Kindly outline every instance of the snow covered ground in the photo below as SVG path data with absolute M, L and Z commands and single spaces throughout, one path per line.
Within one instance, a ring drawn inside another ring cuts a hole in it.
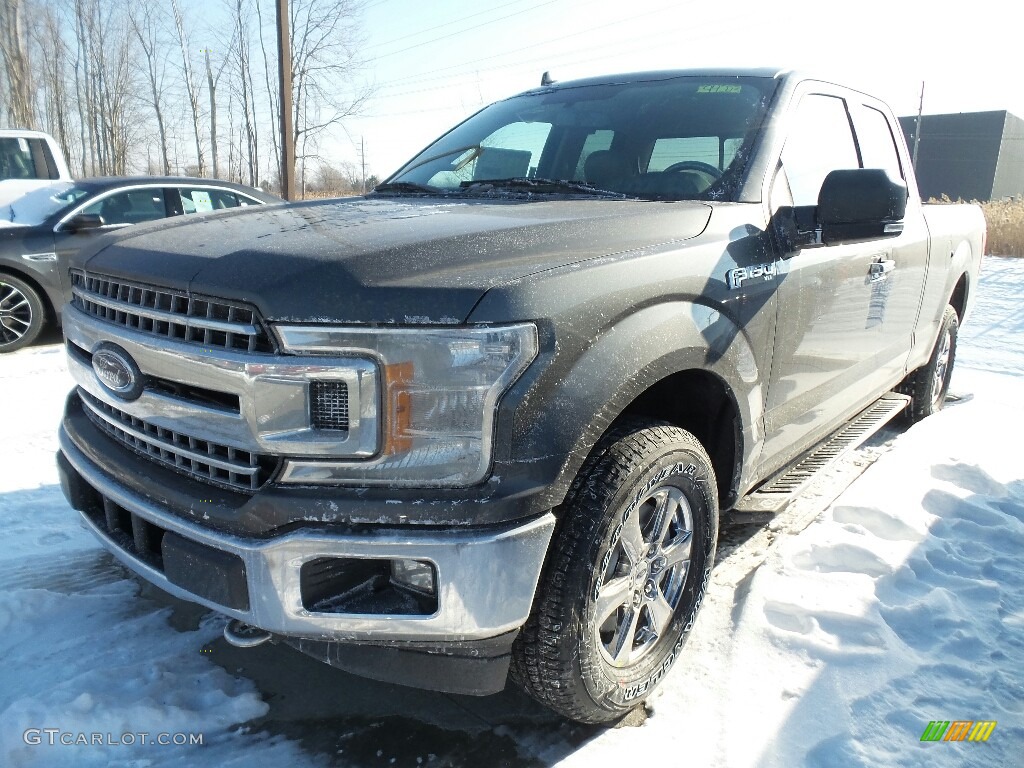
M 877 460 L 833 503 L 811 515 L 732 531 L 703 610 L 683 657 L 650 703 L 650 717 L 640 726 L 604 730 L 564 724 L 513 690 L 488 699 L 446 696 L 360 680 L 276 646 L 237 652 L 218 639 L 223 622 L 143 590 L 79 526 L 60 493 L 53 464 L 60 407 L 70 384 L 59 345 L 37 347 L 0 358 L 0 523 L 0 766 L 302 766 L 325 765 L 610 766 L 639 761 L 714 766 L 1004 766 L 1024 764 L 1024 470 L 1018 440 L 1024 429 L 1024 313 L 1020 305 L 1024 260 L 987 258 L 978 303 L 962 333 L 953 390 L 961 397 L 944 411 L 900 434 L 890 433 L 862 456 Z M 931 720 L 991 720 L 999 723 L 986 743 L 920 742 Z M 202 733 L 203 745 L 143 744 L 150 741 Z M 62 745 L 80 734 L 99 733 L 108 744 Z

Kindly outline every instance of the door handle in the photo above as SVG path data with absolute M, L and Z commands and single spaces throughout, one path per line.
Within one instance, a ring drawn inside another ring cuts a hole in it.
M 870 264 L 869 273 L 869 278 L 871 282 L 880 281 L 886 279 L 888 274 L 895 269 L 896 265 L 895 260 L 880 260 Z

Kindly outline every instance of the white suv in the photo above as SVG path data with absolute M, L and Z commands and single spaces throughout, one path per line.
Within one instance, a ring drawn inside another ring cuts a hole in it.
M 0 130 L 0 207 L 28 192 L 60 180 L 71 180 L 71 175 L 60 147 L 53 137 L 43 132 L 24 130 Z

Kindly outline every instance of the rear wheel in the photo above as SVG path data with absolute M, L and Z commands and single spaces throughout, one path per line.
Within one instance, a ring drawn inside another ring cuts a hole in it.
M 712 567 L 717 536 L 718 501 L 714 472 L 706 452 L 690 433 L 670 425 L 650 421 L 627 424 L 607 436 L 584 465 L 565 504 L 532 613 L 513 650 L 513 675 L 527 692 L 562 715 L 586 723 L 601 723 L 619 718 L 652 693 L 679 654 L 699 608 Z
M 34 288 L 23 280 L 4 274 L 0 274 L 0 353 L 11 352 L 31 344 L 39 335 L 45 324 L 45 306 Z
M 912 397 L 912 401 L 909 407 L 911 420 L 918 421 L 942 409 L 948 392 L 955 360 L 958 331 L 958 317 L 952 306 L 946 306 L 939 334 L 929 362 L 909 376 L 901 390 Z

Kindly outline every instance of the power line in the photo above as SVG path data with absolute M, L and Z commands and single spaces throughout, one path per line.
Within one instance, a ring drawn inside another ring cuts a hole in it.
M 374 59 L 381 59 L 400 54 L 437 42 L 454 37 L 479 28 L 520 15 L 557 2 L 559 0 L 545 0 L 545 1 L 529 7 L 504 16 L 489 20 L 480 24 L 466 28 L 444 35 L 414 44 L 398 50 L 377 55 Z
M 472 14 L 464 16 L 455 21 L 447 22 L 430 27 L 389 40 L 371 44 L 365 47 L 371 49 L 390 45 L 396 42 L 421 35 L 429 32 L 456 24 L 478 16 L 485 15 L 528 0 L 510 0 L 510 2 Z M 379 2 L 385 2 L 388 0 L 379 0 Z
M 532 59 L 525 59 L 507 64 L 500 64 L 465 73 L 467 75 L 521 67 L 526 71 L 526 65 L 542 61 L 550 64 L 551 58 L 547 56 L 539 56 Z M 453 82 L 443 75 L 430 80 L 445 79 L 445 84 L 376 97 L 377 100 L 391 99 L 453 88 Z M 564 56 L 571 56 L 581 53 L 587 49 L 577 49 L 556 55 L 555 62 L 561 66 L 571 66 L 609 58 L 606 53 L 581 59 L 559 60 Z M 621 42 L 639 43 L 631 47 L 620 49 L 615 55 L 621 56 L 646 47 L 644 41 L 657 37 L 664 37 L 664 32 L 660 30 L 655 32 L 627 39 Z M 447 107 L 378 114 L 362 115 L 367 118 L 401 116 L 421 111 L 432 112 L 447 109 L 459 109 L 458 104 Z M 737 29 L 756 25 L 756 20 L 747 24 L 736 26 L 712 36 L 730 35 Z M 696 25 L 690 29 L 698 30 L 702 27 L 713 26 L 714 22 L 707 22 L 702 25 Z M 653 51 L 671 44 L 670 40 L 661 46 L 656 46 Z M 453 79 L 464 75 L 460 73 L 449 77 Z
M 525 46 L 518 46 L 513 49 L 474 60 L 473 64 L 517 54 L 523 51 L 545 46 L 563 40 L 619 25 L 626 21 L 639 19 L 656 13 L 660 13 L 672 10 L 676 6 L 669 6 L 652 10 L 644 13 L 616 19 L 608 23 L 559 36 Z M 429 82 L 447 77 L 447 75 L 440 75 L 432 77 L 423 77 L 423 75 L 431 75 L 465 67 L 467 64 L 460 63 L 396 79 L 380 87 L 389 88 L 404 84 L 410 85 L 425 82 Z M 664 30 L 660 30 L 644 37 L 664 36 Z M 710 22 L 694 27 L 709 26 Z

